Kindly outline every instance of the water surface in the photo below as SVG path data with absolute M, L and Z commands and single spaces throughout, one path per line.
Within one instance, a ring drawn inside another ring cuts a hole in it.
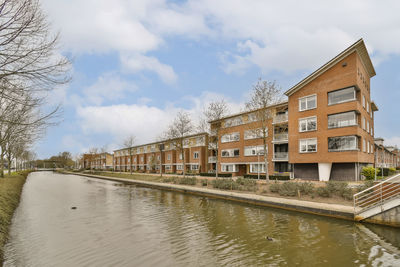
M 267 265 L 288 266 L 400 266 L 400 231 L 393 228 L 376 226 L 372 227 L 346 221 L 274 209 L 259 207 L 165 191 L 126 185 L 118 183 L 72 175 L 65 175 L 48 172 L 37 172 L 30 175 L 24 188 L 20 205 L 14 214 L 10 240 L 6 247 L 5 266 L 263 266 Z

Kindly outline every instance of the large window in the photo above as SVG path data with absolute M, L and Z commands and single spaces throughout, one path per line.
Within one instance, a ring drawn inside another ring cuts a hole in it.
M 224 172 L 238 172 L 238 166 L 234 164 L 221 164 L 221 171 Z
M 265 173 L 265 163 L 258 163 L 254 164 L 250 164 L 250 173 L 256 173 L 260 172 L 261 173 Z
M 221 152 L 221 156 L 224 157 L 238 157 L 239 155 L 239 149 L 225 149 L 227 150 L 222 150 Z
M 243 124 L 243 121 L 241 116 L 238 117 L 227 119 L 225 121 L 224 127 L 228 127 L 237 126 Z
M 246 130 L 244 133 L 244 138 L 245 140 L 261 138 L 263 137 L 262 129 L 261 128 L 257 128 L 257 129 Z M 268 136 L 268 129 L 266 129 L 266 136 Z
M 315 117 L 309 117 L 311 118 L 307 118 L 299 119 L 299 131 L 301 132 L 312 131 L 317 129 L 317 118 Z
M 248 146 L 244 148 L 244 155 L 247 156 L 255 156 L 259 154 L 262 155 L 264 155 L 264 149 L 263 145 L 259 145 L 261 146 Z
M 354 87 L 350 87 L 350 88 L 343 89 L 331 92 L 328 93 L 328 103 L 329 105 L 347 102 L 350 101 L 356 100 L 356 91 Z
M 194 152 L 193 157 L 194 159 L 198 159 L 199 157 L 199 152 Z
M 314 95 L 305 97 L 299 99 L 299 111 L 302 111 L 316 108 L 316 95 Z
M 301 153 L 316 152 L 317 150 L 317 139 L 315 138 L 311 138 L 313 139 L 305 139 L 299 140 L 299 152 Z
M 224 143 L 228 142 L 239 141 L 240 139 L 240 134 L 239 132 L 235 132 L 235 133 L 226 134 L 221 137 L 221 142 Z
M 331 151 L 339 151 L 356 150 L 357 148 L 357 137 L 355 136 L 345 136 L 341 137 L 332 137 L 328 138 L 328 150 Z
M 357 125 L 356 116 L 355 110 L 350 112 L 347 112 L 338 114 L 328 115 L 328 128 L 334 128 L 350 126 Z
M 179 170 L 183 170 L 183 164 L 178 164 L 177 166 L 176 164 L 176 169 Z

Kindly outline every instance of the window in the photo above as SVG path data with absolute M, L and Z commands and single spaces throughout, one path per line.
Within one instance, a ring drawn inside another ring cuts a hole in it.
M 142 163 L 144 161 L 144 157 L 142 155 L 141 160 Z
M 347 112 L 338 114 L 328 115 L 328 128 L 336 128 L 350 126 L 357 125 L 356 118 L 356 112 L 354 111 L 350 111 L 352 112 Z
M 366 152 L 366 141 L 367 140 L 363 139 L 363 152 Z
M 344 136 L 342 137 L 332 137 L 328 138 L 328 151 L 339 151 L 356 150 L 357 148 L 357 137 L 355 136 Z
M 367 152 L 369 155 L 370 151 L 370 143 L 368 140 L 367 145 L 368 143 L 367 148 Z
M 245 140 L 261 138 L 263 137 L 263 133 L 262 128 L 258 128 L 256 129 L 246 130 L 244 133 L 244 138 Z M 266 129 L 266 136 L 268 136 L 268 129 Z
M 311 118 L 307 118 L 299 119 L 299 131 L 301 132 L 312 131 L 317 129 L 317 118 L 315 117 L 309 117 Z
M 257 114 L 255 113 L 251 113 L 249 114 L 248 115 L 248 122 L 253 122 L 257 121 Z
M 198 159 L 199 157 L 199 152 L 194 152 L 193 157 L 194 159 Z
M 254 164 L 250 164 L 250 173 L 256 173 L 260 172 L 261 173 L 265 173 L 265 163 L 258 163 Z
M 240 139 L 240 133 L 238 132 L 234 132 L 236 133 L 226 134 L 221 137 L 221 143 L 232 142 L 241 140 Z
M 317 139 L 315 138 L 311 139 L 305 139 L 299 140 L 299 145 L 300 143 L 299 149 L 300 153 L 315 152 L 317 151 Z
M 224 172 L 237 172 L 238 170 L 238 169 L 237 165 L 233 164 L 221 164 L 221 171 Z
M 365 109 L 366 103 L 365 95 L 362 95 L 362 104 Z
M 177 166 L 176 164 L 176 169 L 179 170 L 183 170 L 183 164 L 178 164 Z
M 366 121 L 364 116 L 363 118 L 362 116 L 362 129 L 366 130 L 365 129 Z
M 183 160 L 183 154 L 181 153 L 179 153 L 179 159 L 182 160 Z
M 197 165 L 191 165 L 191 170 L 199 170 L 199 165 L 195 164 Z
M 171 170 L 171 165 L 166 165 L 165 168 L 165 170 L 169 170 L 167 171 Z
M 303 111 L 316 108 L 316 95 L 314 95 L 305 97 L 299 99 L 299 111 Z
M 239 149 L 225 149 L 227 150 L 222 150 L 221 152 L 221 156 L 224 157 L 238 157 L 239 155 Z
M 130 158 L 127 159 L 128 163 L 130 163 Z
M 244 148 L 244 156 L 254 156 L 258 155 L 258 152 L 260 155 L 264 155 L 264 149 L 263 145 L 259 145 L 261 146 L 248 146 Z
M 161 160 L 161 156 L 159 154 L 157 157 L 157 160 Z
M 366 108 L 366 109 L 369 114 L 370 105 L 367 101 Z
M 168 154 L 167 156 L 167 160 L 170 161 L 171 159 L 171 154 Z
M 356 91 L 354 87 L 350 87 L 348 88 L 347 88 L 331 92 L 328 93 L 328 105 L 330 105 L 342 103 L 350 101 L 356 100 Z
M 137 160 L 135 156 L 134 160 L 135 164 Z
M 224 126 L 227 127 L 237 126 L 242 124 L 243 123 L 242 118 L 241 116 L 237 117 L 228 119 L 225 120 L 225 122 Z
M 368 120 L 367 121 L 367 125 L 366 129 L 369 134 L 370 131 L 370 124 Z

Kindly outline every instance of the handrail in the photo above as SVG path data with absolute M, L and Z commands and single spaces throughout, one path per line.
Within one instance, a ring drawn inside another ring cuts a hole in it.
M 386 179 L 364 190 L 353 195 L 354 213 L 358 214 L 367 209 L 378 206 L 382 207 L 385 202 L 390 199 L 400 196 L 400 173 L 394 176 Z M 357 212 L 357 207 L 361 208 Z

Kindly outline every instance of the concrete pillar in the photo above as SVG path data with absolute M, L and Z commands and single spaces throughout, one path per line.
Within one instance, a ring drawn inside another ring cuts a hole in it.
M 318 163 L 319 179 L 321 181 L 329 181 L 332 165 L 332 163 Z

